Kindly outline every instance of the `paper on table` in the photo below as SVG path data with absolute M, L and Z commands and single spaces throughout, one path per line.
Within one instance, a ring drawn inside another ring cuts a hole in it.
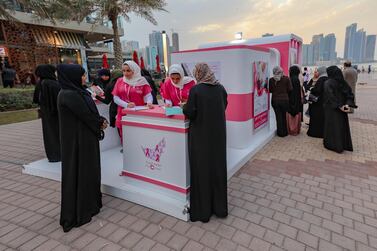
M 179 115 L 183 114 L 183 111 L 181 107 L 177 106 L 172 106 L 174 107 L 165 107 L 165 115 L 168 116 Z
M 143 110 L 147 110 L 150 109 L 146 106 L 136 106 L 132 108 L 127 108 L 127 109 L 135 111 Z

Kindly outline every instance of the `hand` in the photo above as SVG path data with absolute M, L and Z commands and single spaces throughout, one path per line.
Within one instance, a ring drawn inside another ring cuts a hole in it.
M 342 105 L 344 106 L 340 107 L 340 110 L 343 112 L 349 112 L 349 110 L 350 110 L 348 105 Z
M 180 102 L 179 105 L 182 109 L 186 103 L 187 102 Z
M 96 96 L 97 96 L 95 92 L 94 92 L 91 94 L 92 98 L 96 98 Z
M 131 102 L 129 102 L 127 106 L 127 108 L 134 108 L 135 107 L 135 103 Z
M 172 104 L 168 103 L 167 104 L 166 102 L 165 107 L 172 107 Z
M 108 124 L 107 120 L 104 120 L 101 126 L 101 130 L 105 130 L 108 126 Z
M 153 104 L 149 103 L 146 105 L 149 109 L 154 109 L 154 108 Z

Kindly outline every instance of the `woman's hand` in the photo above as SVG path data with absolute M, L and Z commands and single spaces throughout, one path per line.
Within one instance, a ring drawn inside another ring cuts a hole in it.
M 106 120 L 104 120 L 100 128 L 102 129 L 100 130 L 105 130 L 108 126 L 108 121 Z
M 96 94 L 94 91 L 93 93 L 91 93 L 92 98 L 94 98 L 95 99 L 97 95 Z
M 154 107 L 152 103 L 148 103 L 146 106 L 150 109 L 153 109 Z
M 127 106 L 127 108 L 134 108 L 135 107 L 135 103 L 131 102 L 129 102 Z
M 165 107 L 169 107 L 168 108 L 172 107 L 172 104 L 168 103 L 167 104 L 166 102 Z
M 179 105 L 182 109 L 186 103 L 187 102 L 180 102 Z
M 350 111 L 350 109 L 348 105 L 344 105 L 341 107 L 340 108 L 341 111 L 346 113 Z

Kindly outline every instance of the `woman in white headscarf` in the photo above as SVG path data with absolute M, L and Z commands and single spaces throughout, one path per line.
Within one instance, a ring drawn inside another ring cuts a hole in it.
M 177 64 L 172 64 L 169 69 L 169 78 L 164 82 L 162 90 L 162 96 L 165 101 L 166 106 L 178 106 L 187 102 L 189 95 L 190 90 L 196 83 L 195 79 L 188 77 L 184 75 L 184 70 L 181 65 Z
M 122 128 L 121 123 L 122 113 L 122 109 L 127 108 L 133 108 L 136 106 L 141 106 L 146 105 L 152 109 L 153 97 L 151 93 L 151 88 L 148 82 L 145 78 L 141 76 L 141 70 L 139 66 L 133 61 L 125 61 L 122 68 L 123 74 L 123 78 L 119 78 L 115 85 L 114 89 L 112 93 L 114 97 L 114 101 L 118 106 L 118 111 L 116 121 L 116 125 L 119 130 L 121 138 L 122 136 Z

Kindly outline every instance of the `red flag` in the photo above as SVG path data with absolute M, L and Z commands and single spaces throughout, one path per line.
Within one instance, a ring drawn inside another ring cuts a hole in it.
M 159 73 L 161 73 L 160 62 L 159 55 L 157 55 L 156 58 L 156 62 L 157 66 L 156 67 L 156 71 Z
M 106 54 L 103 54 L 102 59 L 102 68 L 109 69 L 109 66 L 107 56 Z
M 140 67 L 141 69 L 145 69 L 145 66 L 143 57 L 140 57 Z
M 133 53 L 133 61 L 137 64 L 139 65 L 139 61 L 137 52 L 135 50 Z

